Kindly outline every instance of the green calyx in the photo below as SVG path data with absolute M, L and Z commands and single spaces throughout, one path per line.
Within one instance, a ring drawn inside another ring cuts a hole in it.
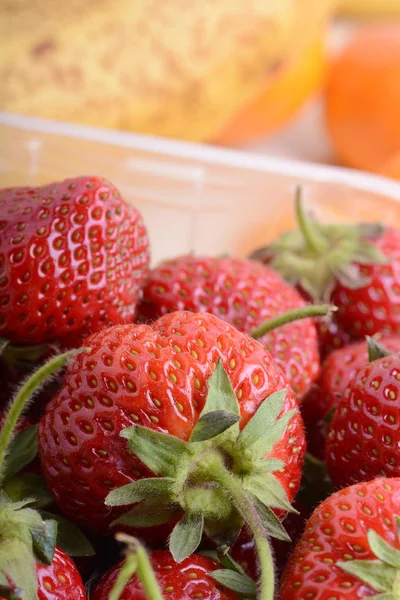
M 313 299 L 328 300 L 330 296 L 335 280 L 339 280 L 345 286 L 353 289 L 362 287 L 368 283 L 355 263 L 372 264 L 386 262 L 386 257 L 371 243 L 371 239 L 382 234 L 384 228 L 378 224 L 347 225 L 339 224 L 322 224 L 309 217 L 304 211 L 302 203 L 300 187 L 296 193 L 296 212 L 299 229 L 283 233 L 280 238 L 267 248 L 256 251 L 251 257 L 260 260 L 268 260 L 270 266 L 279 272 L 289 282 L 293 284 L 299 284 Z
M 36 561 L 45 564 L 51 564 L 55 549 L 57 533 L 57 523 L 53 520 L 44 520 L 36 510 L 31 508 L 32 500 L 28 499 L 20 502 L 12 502 L 4 491 L 0 491 L 0 572 L 5 578 L 2 583 L 3 587 L 10 589 L 8 594 L 15 593 L 15 587 L 23 591 L 24 600 L 37 600 Z
M 400 600 L 400 551 L 389 544 L 378 534 L 374 530 L 370 529 L 367 535 L 370 548 L 376 559 L 372 560 L 356 560 L 342 561 L 338 562 L 338 566 L 346 572 L 356 577 L 379 594 L 368 597 L 372 600 Z M 398 535 L 400 530 L 400 517 L 396 515 L 395 518 Z
M 292 410 L 281 415 L 287 390 L 276 392 L 263 402 L 254 416 L 241 431 L 239 427 L 240 411 L 238 402 L 223 365 L 219 361 L 209 381 L 209 391 L 203 411 L 187 442 L 140 426 L 134 426 L 123 430 L 120 435 L 127 440 L 129 449 L 158 477 L 135 481 L 111 492 L 105 500 L 108 506 L 132 506 L 112 524 L 116 527 L 122 525 L 134 528 L 165 523 L 180 517 L 171 535 L 170 549 L 176 561 L 180 562 L 196 550 L 204 532 L 220 546 L 229 547 L 235 540 L 245 521 L 252 531 L 260 557 L 262 575 L 260 598 L 267 600 L 273 597 L 274 577 L 268 535 L 287 540 L 288 536 L 272 509 L 293 510 L 283 489 L 274 474 L 285 466 L 282 461 L 268 457 L 275 444 L 279 441 L 296 411 Z
M 37 425 L 31 426 L 14 436 L 14 431 L 21 415 L 29 403 L 32 396 L 51 375 L 66 364 L 75 351 L 54 357 L 27 379 L 13 400 L 7 413 L 0 434 L 0 598 L 37 600 L 36 562 L 51 564 L 53 558 L 56 541 L 69 555 L 86 556 L 94 554 L 92 546 L 78 528 L 63 517 L 55 516 L 42 510 L 53 501 L 42 476 L 36 473 L 25 472 L 23 468 L 33 461 L 37 454 Z
M 391 355 L 391 352 L 389 351 L 375 339 L 369 336 L 366 336 L 367 343 L 368 349 L 368 358 L 369 362 L 373 362 L 380 359 Z

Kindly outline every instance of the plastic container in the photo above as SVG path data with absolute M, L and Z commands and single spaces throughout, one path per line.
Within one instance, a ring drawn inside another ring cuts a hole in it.
M 295 186 L 303 186 L 306 205 L 324 219 L 363 221 L 383 221 L 400 227 L 400 184 L 390 180 L 350 170 L 268 157 L 210 147 L 69 124 L 0 113 L 0 186 L 35 185 L 81 174 L 98 174 L 108 178 L 119 187 L 124 196 L 141 210 L 151 237 L 153 262 L 181 253 L 229 253 L 243 257 L 257 246 L 272 239 L 281 230 L 293 224 L 293 199 Z

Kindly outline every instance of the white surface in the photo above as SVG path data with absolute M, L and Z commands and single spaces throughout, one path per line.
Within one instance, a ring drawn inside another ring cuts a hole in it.
M 245 256 L 256 247 L 272 240 L 278 233 L 294 225 L 293 202 L 295 186 L 302 185 L 307 204 L 316 210 L 322 218 L 361 221 L 375 221 L 378 213 L 380 219 L 400 226 L 400 184 L 387 179 L 344 169 L 199 145 L 37 119 L 0 114 L 0 187 L 12 185 L 36 185 L 84 174 L 96 174 L 107 177 L 118 187 L 125 198 L 140 209 L 149 230 L 154 262 L 175 255 L 190 252 L 218 255 L 227 252 L 234 255 Z

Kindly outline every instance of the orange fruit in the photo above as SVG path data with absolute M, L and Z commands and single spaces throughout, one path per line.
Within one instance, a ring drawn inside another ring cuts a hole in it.
M 384 164 L 389 164 L 393 157 L 400 152 L 400 22 L 368 25 L 362 28 L 332 65 L 327 85 L 326 109 L 325 113 L 327 126 L 334 148 L 340 161 L 348 166 L 371 171 L 381 171 Z
M 224 145 L 239 145 L 266 135 L 278 129 L 296 115 L 299 110 L 310 97 L 314 93 L 321 88 L 324 76 L 326 63 L 324 37 L 321 35 L 299 55 L 286 60 L 267 80 L 257 96 L 251 102 L 241 109 L 216 138 L 213 142 Z
M 400 151 L 394 156 L 379 169 L 379 173 L 384 176 L 389 177 L 400 180 Z

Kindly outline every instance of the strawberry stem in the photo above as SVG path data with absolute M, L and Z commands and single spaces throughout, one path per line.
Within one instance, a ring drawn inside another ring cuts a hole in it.
M 114 586 L 109 596 L 109 600 L 119 600 L 119 599 L 131 577 L 136 572 L 142 584 L 145 593 L 148 600 L 164 600 L 150 561 L 146 551 L 137 539 L 130 536 L 124 533 L 118 533 L 114 536 L 117 540 L 127 545 L 128 550 L 124 564 L 118 576 Z
M 312 220 L 308 218 L 304 210 L 302 199 L 302 191 L 300 187 L 297 187 L 296 191 L 295 204 L 296 214 L 299 227 L 303 234 L 305 240 L 310 251 L 314 252 L 317 255 L 321 255 L 327 250 L 327 246 L 326 242 L 314 226 Z
M 308 305 L 298 308 L 292 309 L 265 322 L 258 327 L 252 330 L 251 335 L 254 339 L 258 339 L 271 331 L 288 323 L 302 319 L 328 315 L 337 309 L 335 306 L 326 304 L 327 305 Z
M 13 436 L 15 429 L 17 423 L 32 396 L 47 378 L 66 365 L 68 361 L 77 351 L 73 350 L 54 357 L 37 370 L 33 374 L 24 384 L 12 402 L 4 421 L 3 427 L 0 432 L 0 484 L 1 482 L 6 454 Z
M 247 524 L 253 536 L 259 560 L 261 576 L 258 596 L 259 600 L 273 600 L 275 582 L 273 558 L 268 538 L 260 518 L 254 507 L 244 491 L 240 480 L 224 468 L 220 464 L 216 463 L 214 469 L 209 462 L 209 473 L 212 477 L 231 497 L 237 509 Z

